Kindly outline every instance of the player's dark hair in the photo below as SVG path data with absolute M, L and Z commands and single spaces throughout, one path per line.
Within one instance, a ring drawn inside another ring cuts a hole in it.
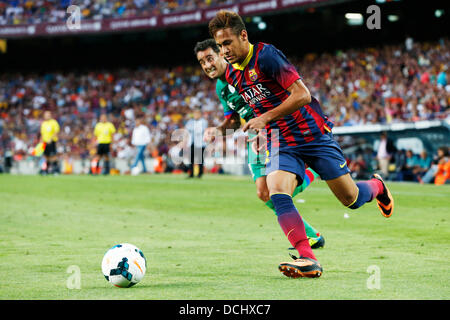
M 218 55 L 220 52 L 220 50 L 216 43 L 214 39 L 206 39 L 206 40 L 199 42 L 195 45 L 194 50 L 195 55 L 197 55 L 198 52 L 207 50 L 208 48 L 212 48 L 214 52 L 216 52 Z
M 216 15 L 209 23 L 209 32 L 212 37 L 214 37 L 217 31 L 223 29 L 231 28 L 235 35 L 239 36 L 243 30 L 246 30 L 245 24 L 240 16 L 236 13 L 232 11 L 225 10 L 221 10 L 216 13 Z
M 448 147 L 444 146 L 442 146 L 437 149 L 440 150 L 441 150 L 445 158 L 446 157 L 449 155 L 449 151 Z
M 145 121 L 146 120 L 146 116 L 145 112 L 141 111 L 137 111 L 135 115 L 135 119 L 136 121 L 139 120 Z

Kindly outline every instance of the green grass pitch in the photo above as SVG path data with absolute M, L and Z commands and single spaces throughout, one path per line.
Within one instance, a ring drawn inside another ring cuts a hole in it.
M 323 277 L 316 279 L 288 279 L 277 270 L 278 262 L 290 259 L 287 249 L 290 245 L 281 230 L 274 215 L 256 196 L 255 187 L 250 177 L 206 176 L 201 180 L 188 180 L 181 176 L 163 175 L 94 177 L 90 176 L 18 176 L 0 175 L 0 299 L 228 299 L 448 299 L 450 295 L 450 228 L 450 186 L 388 183 L 396 201 L 394 216 L 388 219 L 382 217 L 374 201 L 353 212 L 341 205 L 322 181 L 316 181 L 294 200 L 302 216 L 324 235 L 327 246 L 314 252 L 324 268 Z M 147 272 L 140 284 L 128 289 L 115 288 L 105 280 L 101 271 L 101 260 L 107 248 L 122 242 L 132 243 L 141 248 L 147 259 Z M 67 269 L 74 265 L 80 268 L 81 289 L 67 289 L 67 281 L 72 275 Z M 379 270 L 379 289 L 367 285 L 375 275 L 372 268 Z

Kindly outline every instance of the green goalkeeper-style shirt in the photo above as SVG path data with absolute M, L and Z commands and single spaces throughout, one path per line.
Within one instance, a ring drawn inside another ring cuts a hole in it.
M 233 112 L 238 113 L 240 117 L 246 121 L 250 121 L 249 120 L 255 117 L 252 109 L 244 100 L 235 89 L 234 87 L 230 85 L 225 81 L 218 79 L 216 83 L 216 92 L 219 99 L 223 107 L 224 111 L 224 116 L 227 118 L 231 116 Z
M 218 79 L 216 85 L 216 92 L 224 110 L 224 115 L 226 118 L 231 116 L 233 112 L 238 113 L 241 118 L 247 121 L 255 117 L 252 109 L 239 94 L 234 87 L 230 85 L 226 82 Z M 248 160 L 254 179 L 266 174 L 264 174 L 265 164 L 265 155 L 261 154 L 255 154 L 251 148 L 249 143 L 247 143 L 248 155 Z M 250 134 L 250 138 L 254 137 L 254 134 Z

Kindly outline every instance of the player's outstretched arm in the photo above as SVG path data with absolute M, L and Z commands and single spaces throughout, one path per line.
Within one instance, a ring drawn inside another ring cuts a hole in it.
M 277 120 L 296 111 L 298 109 L 311 102 L 311 96 L 309 90 L 299 78 L 287 89 L 290 93 L 289 97 L 278 106 L 271 110 L 265 113 L 258 117 L 252 119 L 243 126 L 243 131 L 247 131 L 248 129 L 261 130 L 269 123 Z
M 226 130 L 229 129 L 235 130 L 239 129 L 241 123 L 240 121 L 240 117 L 237 113 L 233 113 L 230 117 L 226 118 L 225 119 L 219 126 L 207 128 L 205 131 L 204 137 L 204 141 L 209 143 L 210 142 L 214 141 L 215 137 L 218 136 L 222 136 L 226 135 Z
M 248 142 L 251 143 L 251 147 L 252 151 L 256 154 L 259 154 L 262 150 L 266 148 L 267 144 L 267 138 L 261 133 L 263 132 L 259 132 L 257 135 L 250 139 L 248 139 Z
M 229 129 L 236 130 L 240 128 L 241 124 L 240 117 L 238 113 L 234 112 L 235 113 L 232 113 L 230 117 L 226 118 L 222 123 L 222 124 L 218 126 L 218 129 L 223 135 L 226 134 L 226 130 Z

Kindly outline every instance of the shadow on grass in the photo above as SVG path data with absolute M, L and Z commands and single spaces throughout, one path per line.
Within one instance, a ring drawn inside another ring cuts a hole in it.
M 204 283 L 200 282 L 181 282 L 171 283 L 157 282 L 153 283 L 139 283 L 132 287 L 128 288 L 119 288 L 112 285 L 99 286 L 87 288 L 85 289 L 105 289 L 109 287 L 113 289 L 122 290 L 126 289 L 135 291 L 136 290 L 141 291 L 139 290 L 154 289 L 162 289 L 166 290 L 171 289 L 183 289 L 194 288 L 204 286 Z

